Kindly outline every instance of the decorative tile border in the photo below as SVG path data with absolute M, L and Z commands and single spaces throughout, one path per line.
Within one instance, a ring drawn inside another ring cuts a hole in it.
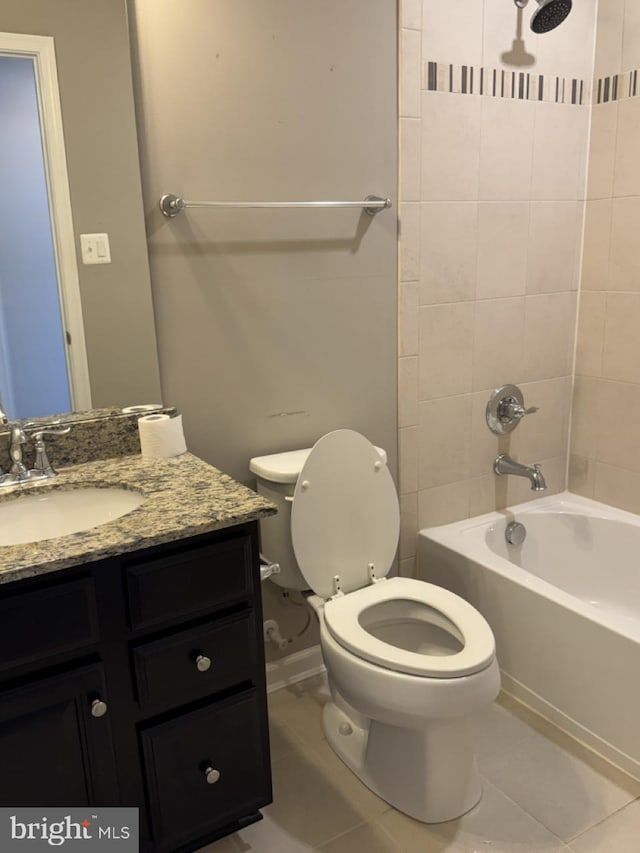
M 638 73 L 638 69 L 620 74 L 597 79 L 594 84 L 594 96 L 593 100 L 594 104 L 599 104 L 636 97 L 640 96 Z
M 483 66 L 457 65 L 427 61 L 423 65 L 423 90 L 461 94 L 474 94 L 508 99 L 555 102 L 582 106 L 590 102 L 590 83 L 584 80 L 575 78 L 566 78 Z
M 428 91 L 457 94 L 470 94 L 518 100 L 540 101 L 580 106 L 605 103 L 640 96 L 639 69 L 590 81 L 578 78 L 569 78 L 483 66 L 463 65 L 425 61 L 423 65 L 422 88 Z

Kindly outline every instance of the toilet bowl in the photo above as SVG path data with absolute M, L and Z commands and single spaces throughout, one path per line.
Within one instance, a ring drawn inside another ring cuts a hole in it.
M 309 450 L 253 458 L 249 467 L 257 475 L 258 491 L 278 502 L 281 516 L 261 521 L 263 552 L 280 563 L 281 571 L 271 579 L 281 585 L 314 591 L 307 600 L 319 619 L 322 653 L 332 697 L 323 709 L 323 725 L 328 742 L 343 761 L 371 789 L 393 806 L 420 821 L 436 823 L 454 819 L 472 808 L 481 797 L 481 787 L 475 764 L 470 716 L 493 700 L 499 692 L 500 680 L 493 635 L 487 622 L 471 605 L 453 593 L 423 581 L 397 577 L 387 578 L 399 540 L 399 509 L 397 495 L 383 452 L 352 430 L 337 430 L 324 436 Z

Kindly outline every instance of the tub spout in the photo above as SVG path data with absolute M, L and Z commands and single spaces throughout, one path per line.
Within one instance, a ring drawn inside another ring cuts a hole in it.
M 531 467 L 518 462 L 506 454 L 501 454 L 495 460 L 493 468 L 496 475 L 512 475 L 526 477 L 530 480 L 532 490 L 537 491 L 542 491 L 546 489 L 546 483 L 542 473 L 540 464 L 535 464 Z

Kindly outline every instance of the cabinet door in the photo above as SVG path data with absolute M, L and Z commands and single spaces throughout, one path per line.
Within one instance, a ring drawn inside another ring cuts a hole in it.
M 91 703 L 97 699 L 106 702 L 102 669 L 98 664 L 53 678 L 49 678 L 0 694 L 0 803 L 4 806 L 45 806 L 116 805 L 118 800 L 115 766 L 108 711 L 101 716 L 93 716 Z M 99 713 L 105 709 L 100 706 L 93 710 Z
M 250 815 L 271 801 L 270 774 L 264 712 L 255 690 L 250 690 L 224 701 L 215 703 L 143 731 L 141 737 L 156 850 L 163 853 Z

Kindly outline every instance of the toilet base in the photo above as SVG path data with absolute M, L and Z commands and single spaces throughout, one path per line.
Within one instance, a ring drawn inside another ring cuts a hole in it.
M 471 728 L 469 718 L 433 719 L 422 729 L 399 728 L 373 720 L 366 721 L 356 711 L 351 716 L 346 709 L 347 704 L 342 699 L 339 706 L 329 701 L 323 709 L 323 726 L 327 740 L 336 753 L 367 787 L 391 805 L 411 817 L 426 823 L 440 823 L 455 819 L 470 810 L 480 800 L 482 792 L 481 783 L 476 769 Z

